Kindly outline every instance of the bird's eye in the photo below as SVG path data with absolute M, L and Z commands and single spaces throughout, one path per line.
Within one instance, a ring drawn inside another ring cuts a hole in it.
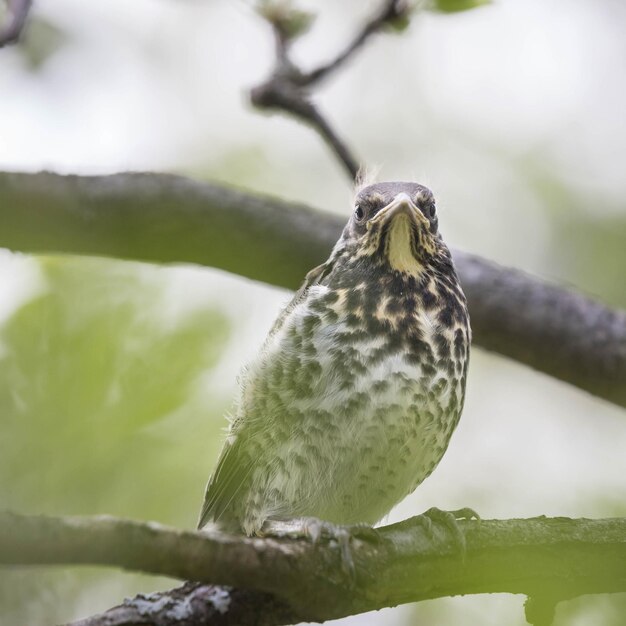
M 365 213 L 361 205 L 357 204 L 355 208 L 355 210 L 354 214 L 357 221 L 361 221 L 364 217 Z
M 434 202 L 433 202 L 426 208 L 427 216 L 431 219 L 435 218 L 436 213 L 436 207 Z

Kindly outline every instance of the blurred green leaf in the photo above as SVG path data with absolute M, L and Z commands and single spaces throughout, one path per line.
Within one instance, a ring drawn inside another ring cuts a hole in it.
M 432 10 L 449 13 L 464 11 L 472 9 L 492 3 L 491 0 L 432 0 Z
M 394 19 L 387 21 L 386 26 L 393 32 L 398 33 L 402 33 L 409 27 L 410 23 L 410 15 L 408 12 Z
M 295 8 L 294 3 L 290 0 L 261 0 L 258 5 L 257 9 L 258 13 L 278 30 L 285 39 L 294 39 L 306 33 L 311 26 L 315 18 L 313 13 Z
M 134 491 L 137 502 L 143 500 L 152 470 L 158 474 L 158 466 L 150 467 L 152 441 L 142 429 L 169 416 L 187 403 L 192 382 L 216 360 L 225 334 L 225 321 L 213 311 L 200 311 L 175 328 L 167 328 L 158 314 L 161 295 L 158 281 L 146 278 L 137 266 L 84 259 L 79 261 L 49 260 L 43 265 L 50 289 L 21 308 L 7 324 L 1 335 L 3 352 L 0 362 L 0 405 L 3 435 L 0 445 L 0 494 L 6 507 L 24 511 L 78 513 L 113 512 L 115 493 L 119 488 Z M 123 513 L 141 515 L 141 506 Z M 143 475 L 149 479 L 143 486 L 140 481 Z M 171 452 L 160 446 L 162 455 Z
M 203 485 L 221 441 L 223 406 L 206 406 L 193 391 L 199 377 L 216 363 L 228 332 L 224 317 L 208 307 L 198 309 L 174 321 L 163 314 L 167 270 L 143 265 L 90 259 L 46 259 L 41 264 L 47 284 L 45 291 L 21 307 L 6 323 L 0 334 L 0 497 L 3 508 L 35 513 L 80 514 L 107 513 L 192 527 L 201 502 Z M 67 622 L 78 594 L 101 596 L 131 593 L 139 584 L 126 579 L 129 591 L 111 589 L 112 574 L 94 572 L 88 576 L 76 569 L 29 573 L 27 578 L 10 571 L 0 574 L 0 624 Z
M 55 53 L 61 49 L 66 42 L 68 37 L 67 33 L 58 26 L 50 21 L 37 16 L 30 16 L 27 22 L 26 27 L 16 47 L 16 48 L 25 60 L 30 70 L 36 71 L 40 69 Z
M 544 214 L 552 231 L 550 251 L 552 277 L 574 284 L 581 290 L 592 296 L 598 297 L 608 304 L 622 308 L 626 308 L 626 290 L 624 286 L 624 269 L 626 262 L 626 217 L 622 201 L 602 200 L 598 194 L 575 190 L 565 181 L 559 179 L 550 166 L 538 161 L 526 163 L 524 167 L 529 183 L 542 201 L 545 208 Z

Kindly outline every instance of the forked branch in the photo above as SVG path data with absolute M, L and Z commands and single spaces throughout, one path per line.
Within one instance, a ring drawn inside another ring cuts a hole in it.
M 296 20 L 306 20 L 306 17 L 286 6 L 265 11 L 265 16 L 273 27 L 276 44 L 276 55 L 275 66 L 269 78 L 251 90 L 250 94 L 252 103 L 259 108 L 280 110 L 293 116 L 315 129 L 331 148 L 350 177 L 355 180 L 359 171 L 359 163 L 346 143 L 342 140 L 311 99 L 310 88 L 335 71 L 357 52 L 370 37 L 388 25 L 407 18 L 409 13 L 408 3 L 404 0 L 385 0 L 378 12 L 363 25 L 354 38 L 334 59 L 309 72 L 305 72 L 294 63 L 289 52 L 293 39 L 304 31 L 305 27 L 298 28 L 291 26 Z

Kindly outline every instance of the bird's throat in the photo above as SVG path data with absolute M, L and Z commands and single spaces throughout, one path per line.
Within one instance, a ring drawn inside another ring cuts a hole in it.
M 424 269 L 424 266 L 416 256 L 416 247 L 414 227 L 409 216 L 405 215 L 398 215 L 393 218 L 388 230 L 385 251 L 388 261 L 392 269 L 404 273 L 418 277 Z

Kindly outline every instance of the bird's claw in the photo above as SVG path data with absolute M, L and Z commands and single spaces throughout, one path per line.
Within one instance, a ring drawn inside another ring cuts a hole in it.
M 433 523 L 439 523 L 451 532 L 453 536 L 453 542 L 461 556 L 462 561 L 465 562 L 466 553 L 467 549 L 465 536 L 458 523 L 459 520 L 469 520 L 473 519 L 480 520 L 480 516 L 471 508 L 466 508 L 450 511 L 446 511 L 433 507 L 417 517 L 417 518 L 430 540 L 434 540 Z
M 341 556 L 342 568 L 353 587 L 356 582 L 356 570 L 352 553 L 352 543 L 355 539 L 375 544 L 380 542 L 381 538 L 377 530 L 367 524 L 339 525 L 312 517 L 307 517 L 290 520 L 267 520 L 263 526 L 262 531 L 263 536 L 298 538 L 307 539 L 316 546 L 322 539 L 335 542 L 339 548 Z

